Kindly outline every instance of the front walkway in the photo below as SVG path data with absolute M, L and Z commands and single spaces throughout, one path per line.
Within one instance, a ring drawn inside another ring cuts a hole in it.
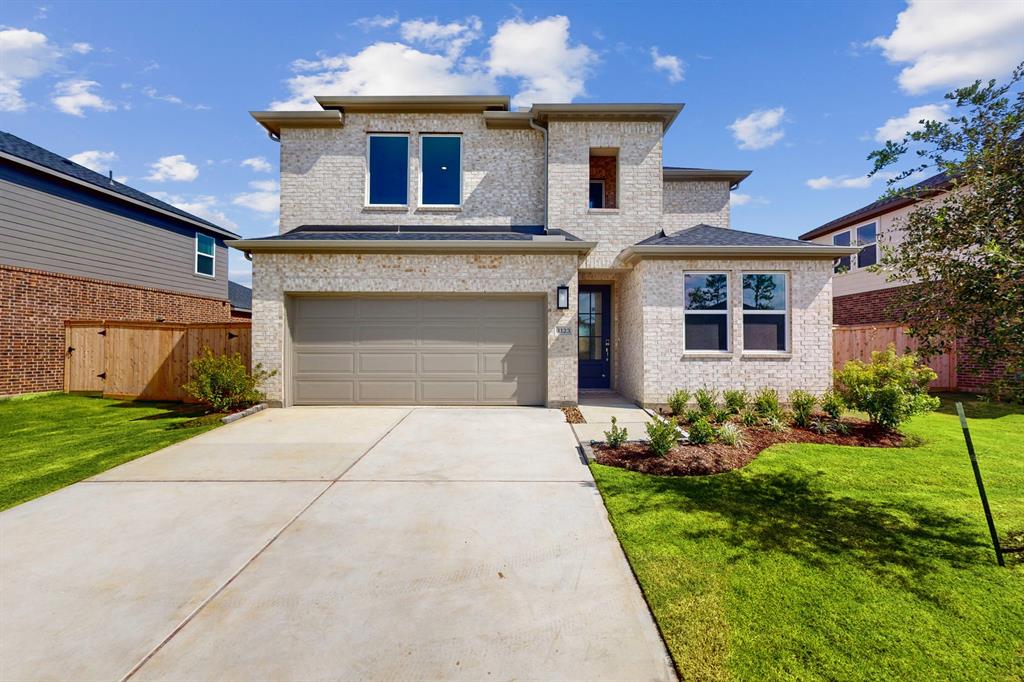
M 610 526 L 588 469 L 581 463 L 560 411 L 536 409 L 295 408 L 262 412 L 0 514 L 0 624 L 0 679 L 501 679 L 672 679 L 673 671 L 655 627 Z
M 647 439 L 645 424 L 652 420 L 650 413 L 622 396 L 610 390 L 580 390 L 578 397 L 579 409 L 587 423 L 572 425 L 578 439 L 584 443 L 594 440 L 604 441 L 604 432 L 611 428 L 611 417 L 616 417 L 618 427 L 627 429 L 630 440 L 643 440 Z

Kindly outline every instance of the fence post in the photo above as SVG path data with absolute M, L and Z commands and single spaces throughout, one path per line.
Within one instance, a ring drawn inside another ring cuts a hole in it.
M 963 407 L 961 402 L 956 402 L 955 406 L 959 417 L 974 475 L 979 492 L 988 527 L 999 566 L 1005 567 L 1005 564 L 996 529 L 985 491 L 972 440 L 969 431 Z

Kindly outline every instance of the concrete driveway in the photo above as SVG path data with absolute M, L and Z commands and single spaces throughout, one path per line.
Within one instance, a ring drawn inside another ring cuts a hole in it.
M 559 411 L 522 408 L 294 408 L 267 411 L 176 445 L 0 514 L 0 680 L 191 679 L 463 679 L 663 680 L 675 677 L 659 635 L 612 531 L 588 469 L 579 461 L 572 432 Z

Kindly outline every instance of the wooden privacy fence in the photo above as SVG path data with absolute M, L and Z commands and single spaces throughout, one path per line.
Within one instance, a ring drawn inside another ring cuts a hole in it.
M 872 351 L 885 350 L 889 343 L 895 344 L 896 352 L 902 353 L 908 350 L 917 350 L 918 344 L 916 340 L 908 336 L 904 327 L 898 324 L 879 324 L 875 325 L 854 325 L 833 327 L 833 363 L 835 369 L 839 369 L 848 361 L 854 359 L 870 361 Z M 929 386 L 936 390 L 953 390 L 957 387 L 956 364 L 956 350 L 955 345 L 950 351 L 942 355 L 928 358 L 926 363 L 939 375 Z
M 189 380 L 188 363 L 207 346 L 217 355 L 240 352 L 247 366 L 251 365 L 251 322 L 237 322 L 188 324 L 117 321 L 68 321 L 66 327 L 65 368 L 64 392 L 91 392 L 117 398 L 182 401 L 189 399 L 181 387 Z

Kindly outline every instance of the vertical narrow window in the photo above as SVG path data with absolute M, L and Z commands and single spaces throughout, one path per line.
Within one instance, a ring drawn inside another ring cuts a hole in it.
M 367 201 L 368 205 L 395 205 L 402 206 L 408 204 L 408 136 L 403 134 L 373 134 L 368 137 L 368 163 Z
M 457 135 L 422 135 L 420 141 L 421 165 L 420 192 L 420 206 L 460 206 L 462 200 L 461 137 Z
M 195 243 L 195 273 L 206 276 L 215 277 L 215 242 L 214 238 L 208 235 L 197 232 Z
M 591 180 L 589 184 L 589 208 L 594 209 L 604 208 L 604 203 L 605 188 L 603 180 Z
M 834 260 L 834 272 L 839 273 L 848 272 L 851 268 L 851 257 L 847 255 L 838 258 Z M 849 231 L 834 235 L 832 239 L 833 246 L 850 246 L 851 238 Z
M 873 265 L 877 262 L 877 232 L 876 223 L 869 223 L 869 224 L 861 226 L 856 229 L 857 237 L 857 246 L 862 247 L 857 255 L 857 268 L 863 268 Z
M 754 273 L 743 275 L 743 351 L 786 351 L 788 347 L 788 309 L 787 278 L 785 273 Z
M 728 277 L 726 273 L 685 273 L 684 278 L 684 349 L 688 351 L 728 351 L 729 345 Z

